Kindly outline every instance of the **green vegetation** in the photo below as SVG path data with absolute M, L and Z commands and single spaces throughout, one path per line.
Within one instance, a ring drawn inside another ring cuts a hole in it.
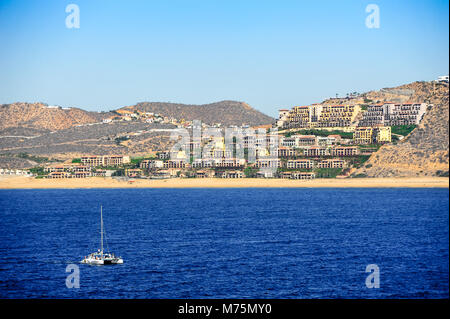
M 48 174 L 49 173 L 44 171 L 44 167 L 38 166 L 31 168 L 28 170 L 34 175 L 36 175 L 36 178 L 43 178 L 47 176 Z
M 44 168 L 40 166 L 38 166 L 36 167 L 30 168 L 29 170 L 32 174 L 40 176 L 45 175 L 49 174 L 48 173 L 44 171 Z
M 436 172 L 436 176 L 441 177 L 449 177 L 449 171 L 443 171 L 439 170 L 437 171 Z
M 123 166 L 126 166 L 128 168 L 137 168 L 139 167 L 141 162 L 145 160 L 154 160 L 158 158 L 154 157 L 146 157 L 143 156 L 139 157 L 132 157 L 130 161 L 132 162 L 130 164 L 126 164 Z
M 363 173 L 360 173 L 351 177 L 358 178 L 366 178 L 367 176 L 367 175 Z
M 116 169 L 116 171 L 111 175 L 114 176 L 125 176 L 125 170 L 123 169 Z
M 15 156 L 17 157 L 33 161 L 39 163 L 44 163 L 50 161 L 49 158 L 45 157 L 42 157 L 31 155 L 27 153 L 20 153 Z M 54 161 L 58 161 L 59 163 L 59 160 L 52 160 Z
M 114 139 L 117 145 L 118 143 L 118 146 L 121 142 L 126 141 L 130 139 L 128 136 L 124 136 L 120 137 L 117 137 Z
M 360 104 L 361 110 L 366 111 L 368 108 L 368 104 L 362 104 L 361 106 Z
M 252 178 L 256 177 L 256 175 L 258 171 L 258 169 L 257 168 L 247 167 L 246 167 L 244 171 L 245 176 L 248 177 Z
M 316 179 L 317 178 L 335 178 L 344 170 L 341 168 L 319 168 L 315 170 Z
M 398 126 L 392 126 L 391 128 L 391 132 L 392 134 L 396 134 L 404 136 L 408 135 L 409 133 L 415 129 L 417 125 L 400 125 Z
M 353 138 L 353 133 L 351 132 L 346 132 L 338 130 L 332 130 L 332 131 L 316 129 L 303 129 L 293 132 L 288 132 L 284 134 L 285 137 L 289 137 L 296 134 L 307 135 L 325 136 L 334 135 L 340 135 L 342 138 L 351 139 Z
M 353 167 L 358 168 L 362 167 L 365 162 L 370 158 L 370 155 L 360 155 L 353 157 L 349 158 L 349 162 Z
M 81 163 L 81 158 L 74 158 L 73 160 L 72 158 L 72 163 Z
M 130 160 L 132 165 L 133 164 L 140 166 L 138 165 L 142 162 L 141 161 L 145 160 L 144 159 L 144 157 L 134 157 Z

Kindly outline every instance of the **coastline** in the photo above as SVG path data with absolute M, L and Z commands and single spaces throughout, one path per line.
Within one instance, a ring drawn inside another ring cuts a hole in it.
M 80 188 L 84 189 L 95 188 L 303 188 L 417 188 L 449 188 L 449 179 L 446 177 L 426 177 L 404 178 L 358 178 L 336 179 L 291 180 L 285 179 L 258 179 L 254 178 L 232 179 L 208 178 L 198 179 L 176 178 L 160 180 L 136 179 L 132 182 L 126 181 L 120 181 L 112 178 L 94 177 L 83 179 L 37 179 L 29 177 L 17 176 L 9 176 L 7 177 L 0 177 L 0 189 L 76 189 Z

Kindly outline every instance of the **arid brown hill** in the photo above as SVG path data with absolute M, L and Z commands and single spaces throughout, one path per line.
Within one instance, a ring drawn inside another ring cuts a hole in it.
M 387 177 L 391 176 L 400 177 L 431 176 L 439 176 L 448 175 L 449 167 L 449 98 L 448 85 L 432 83 L 433 82 L 416 82 L 388 90 L 384 90 L 377 93 L 372 93 L 370 98 L 375 98 L 380 100 L 396 98 L 393 93 L 401 93 L 397 100 L 406 100 L 405 95 L 409 95 L 407 100 L 434 104 L 427 112 L 418 127 L 403 140 L 396 145 L 392 144 L 381 147 L 379 151 L 372 155 L 363 168 L 356 171 L 353 175 L 364 174 L 370 177 Z M 410 92 L 414 92 L 410 94 L 404 94 Z
M 223 101 L 204 105 L 191 105 L 155 102 L 145 102 L 132 106 L 125 107 L 121 109 L 137 110 L 156 113 L 161 115 L 178 119 L 191 120 L 198 119 L 207 124 L 220 123 L 224 126 L 245 124 L 254 125 L 270 124 L 274 122 L 274 119 L 254 109 L 247 104 L 242 102 L 228 101 Z M 0 105 L 0 131 L 8 128 L 19 127 L 41 129 L 45 129 L 53 131 L 70 128 L 76 125 L 99 122 L 105 118 L 111 117 L 114 114 L 110 112 L 90 112 L 77 108 L 48 107 L 45 103 L 14 103 Z
M 0 105 L 0 130 L 12 127 L 21 127 L 52 130 L 52 131 L 64 129 L 80 124 L 84 124 L 98 122 L 102 117 L 102 113 L 93 112 L 89 112 L 76 108 L 70 108 L 66 109 L 58 107 L 49 107 L 42 103 L 15 103 Z
M 163 116 L 172 117 L 181 120 L 200 120 L 206 124 L 221 123 L 222 126 L 247 124 L 251 126 L 255 125 L 270 124 L 274 122 L 274 119 L 254 109 L 244 102 L 230 101 L 222 101 L 214 103 L 201 105 L 194 105 L 154 102 L 144 102 L 125 108 L 131 110 L 138 110 L 144 112 L 151 112 L 159 114 Z

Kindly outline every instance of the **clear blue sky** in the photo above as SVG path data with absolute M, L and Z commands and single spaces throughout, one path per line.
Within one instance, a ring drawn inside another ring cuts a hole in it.
M 279 108 L 318 102 L 337 93 L 358 92 L 398 85 L 418 80 L 434 80 L 437 76 L 449 74 L 449 1 L 374 1 L 274 1 L 213 1 L 108 1 L 85 0 L 59 1 L 0 0 L 0 103 L 40 101 L 63 106 L 79 107 L 89 110 L 108 110 L 142 101 L 165 101 L 198 104 L 224 100 L 244 101 L 267 114 L 275 116 Z M 71 2 L 80 7 L 80 29 L 67 29 L 65 23 L 66 15 L 65 8 Z M 380 29 L 368 29 L 365 25 L 366 5 L 376 3 L 380 9 Z

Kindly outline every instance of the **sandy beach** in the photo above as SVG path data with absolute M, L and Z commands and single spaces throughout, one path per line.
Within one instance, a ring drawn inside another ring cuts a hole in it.
M 6 177 L 0 177 L 0 189 L 36 189 L 59 188 L 172 188 L 281 188 L 304 187 L 318 188 L 329 187 L 333 188 L 360 187 L 370 188 L 371 187 L 382 187 L 386 188 L 399 187 L 418 188 L 422 187 L 429 188 L 449 188 L 449 179 L 444 177 L 401 178 L 369 178 L 335 179 L 297 180 L 277 179 L 224 179 L 216 178 L 194 179 L 185 179 L 177 178 L 160 180 L 138 179 L 127 181 L 110 178 L 95 177 L 83 179 L 37 179 L 29 177 L 17 176 L 8 176 Z

